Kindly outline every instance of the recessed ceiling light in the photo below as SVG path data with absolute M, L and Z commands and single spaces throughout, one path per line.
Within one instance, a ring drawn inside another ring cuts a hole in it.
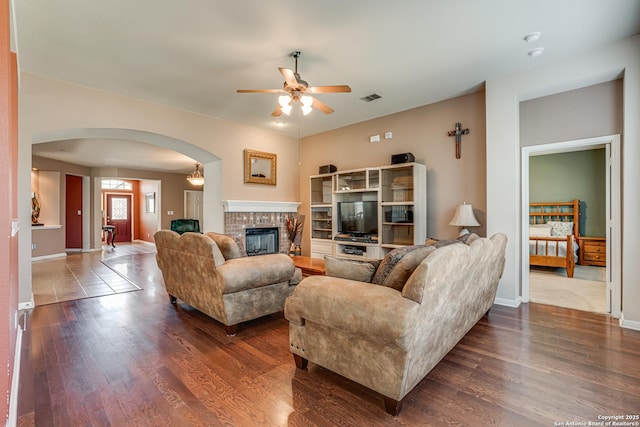
M 538 47 L 528 52 L 528 55 L 531 57 L 535 57 L 539 56 L 544 52 L 544 48 L 542 47 Z
M 536 41 L 540 38 L 541 34 L 540 32 L 533 32 L 523 37 L 524 41 L 528 43 L 532 43 Z

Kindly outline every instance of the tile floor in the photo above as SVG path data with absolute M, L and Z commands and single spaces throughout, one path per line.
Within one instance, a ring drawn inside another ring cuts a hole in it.
M 124 256 L 140 253 L 154 253 L 156 248 L 152 245 L 137 243 L 120 243 L 114 248 L 104 246 L 102 252 L 70 253 L 65 257 L 48 260 L 34 261 L 32 265 L 32 289 L 36 306 L 85 298 L 101 296 L 134 291 L 142 289 L 122 275 L 105 265 L 104 261 Z

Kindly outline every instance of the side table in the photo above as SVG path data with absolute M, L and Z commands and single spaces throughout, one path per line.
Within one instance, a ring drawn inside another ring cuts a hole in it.
M 294 265 L 302 270 L 303 277 L 314 275 L 325 275 L 325 265 L 323 259 L 313 258 L 305 256 L 291 256 L 292 260 L 294 261 Z

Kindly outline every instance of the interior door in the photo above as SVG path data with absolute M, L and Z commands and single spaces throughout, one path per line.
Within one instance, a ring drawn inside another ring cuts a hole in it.
M 82 223 L 83 219 L 82 212 L 83 207 L 82 188 L 83 177 L 72 175 L 66 175 L 65 185 L 66 189 L 65 212 L 65 247 L 68 249 L 82 249 L 83 240 Z
M 193 219 L 197 219 L 200 221 L 200 225 L 202 228 L 203 207 L 203 191 L 185 190 L 185 214 L 184 218 Z
M 132 221 L 131 214 L 132 196 L 129 194 L 107 194 L 107 225 L 111 225 L 115 226 L 115 242 L 132 242 Z

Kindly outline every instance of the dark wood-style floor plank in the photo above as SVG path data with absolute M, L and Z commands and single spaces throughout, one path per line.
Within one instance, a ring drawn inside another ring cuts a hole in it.
M 517 309 L 495 306 L 406 398 L 401 413 L 395 418 L 385 412 L 382 396 L 311 362 L 307 371 L 296 370 L 288 345 L 288 324 L 280 313 L 242 324 L 236 337 L 226 337 L 224 326 L 183 303 L 170 304 L 154 259 L 133 245 L 122 245 L 102 255 L 120 266 L 126 265 L 130 280 L 144 288 L 140 291 L 39 306 L 27 314 L 22 354 L 19 402 L 19 426 L 162 426 L 445 426 L 548 426 L 567 421 L 582 422 L 596 421 L 601 414 L 637 414 L 640 408 L 640 332 L 621 329 L 615 320 L 603 315 L 534 304 L 523 305 Z M 85 281 L 93 281 L 91 271 L 101 271 L 101 277 L 111 277 L 103 265 L 90 265 L 100 258 L 72 258 L 77 272 L 86 267 Z

